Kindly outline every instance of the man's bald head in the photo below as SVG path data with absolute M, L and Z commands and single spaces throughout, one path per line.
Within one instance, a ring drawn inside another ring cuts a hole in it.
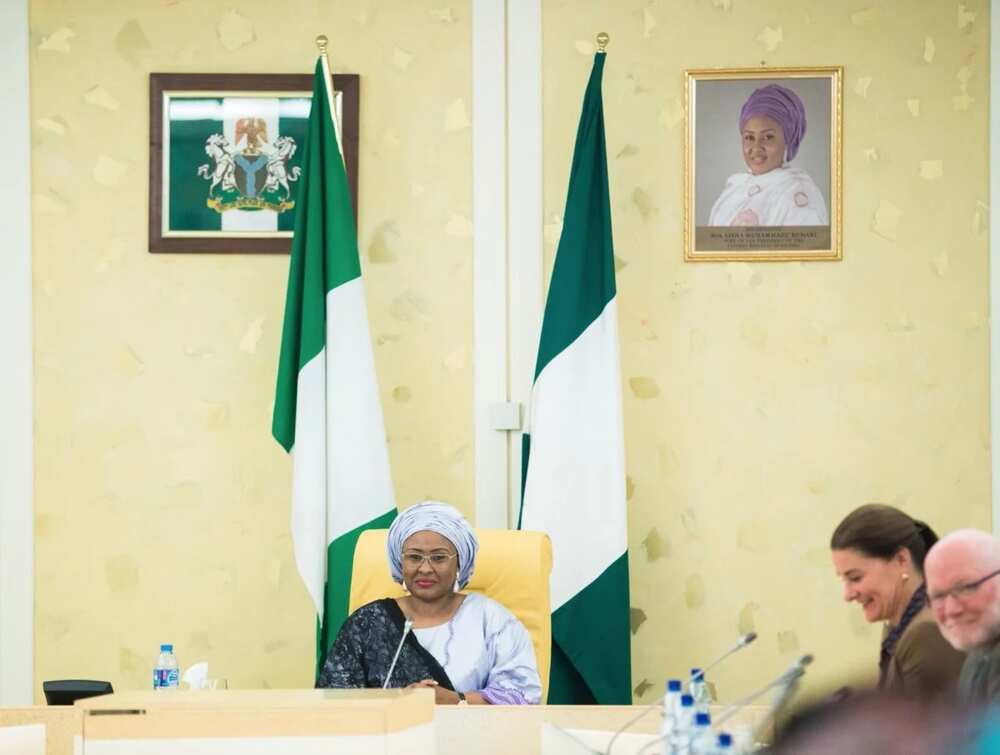
M 954 532 L 943 538 L 930 550 L 925 561 L 925 576 L 928 594 L 936 619 L 945 638 L 958 649 L 967 650 L 991 644 L 1000 636 L 1000 589 L 996 573 L 1000 570 L 1000 541 L 988 533 L 977 530 L 965 529 Z
M 929 552 L 926 560 L 931 563 L 940 562 L 947 564 L 956 560 L 989 568 L 1000 568 L 1000 540 L 988 533 L 974 529 L 962 529 L 951 533 L 938 541 Z

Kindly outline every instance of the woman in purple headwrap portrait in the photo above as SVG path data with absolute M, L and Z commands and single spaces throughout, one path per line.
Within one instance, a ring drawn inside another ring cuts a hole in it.
M 463 592 L 474 570 L 479 541 L 467 521 L 454 507 L 435 501 L 425 501 L 401 512 L 389 529 L 387 544 L 389 568 L 394 580 L 404 586 L 407 596 L 373 601 L 357 609 L 345 622 L 320 671 L 316 687 L 338 688 L 389 687 L 433 687 L 437 704 L 538 704 L 541 700 L 541 685 L 531 638 L 523 624 L 502 605 L 484 595 Z
M 806 132 L 806 112 L 802 101 L 794 91 L 777 84 L 769 84 L 755 90 L 740 109 L 739 124 L 743 158 L 748 170 L 730 176 L 723 191 L 712 207 L 709 222 L 710 226 L 821 226 L 830 224 L 824 197 L 806 170 L 788 165 L 794 160 Z

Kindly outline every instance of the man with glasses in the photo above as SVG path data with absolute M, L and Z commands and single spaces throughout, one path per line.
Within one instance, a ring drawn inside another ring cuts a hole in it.
M 929 601 L 942 634 L 954 648 L 968 652 L 959 679 L 957 693 L 960 701 L 979 704 L 1000 702 L 1000 578 L 1000 540 L 982 531 L 967 529 L 957 531 L 941 539 L 929 552 L 925 561 L 925 574 Z

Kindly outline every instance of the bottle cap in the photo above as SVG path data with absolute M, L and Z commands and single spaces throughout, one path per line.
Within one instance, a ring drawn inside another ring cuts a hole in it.
M 672 679 L 667 681 L 667 692 L 680 692 L 682 688 L 682 682 L 676 679 Z
M 173 645 L 171 644 L 161 644 L 160 647 L 160 651 L 163 652 L 173 652 Z
M 696 726 L 711 726 L 711 719 L 709 714 L 702 712 L 697 712 L 695 718 L 695 722 Z
M 730 734 L 723 732 L 718 735 L 718 744 L 723 747 L 730 747 L 732 744 L 732 737 Z
M 692 696 L 688 694 L 681 695 L 681 707 L 693 707 L 694 703 L 694 700 Z
M 690 673 L 690 677 L 691 681 L 704 681 L 704 676 L 701 668 L 692 668 Z

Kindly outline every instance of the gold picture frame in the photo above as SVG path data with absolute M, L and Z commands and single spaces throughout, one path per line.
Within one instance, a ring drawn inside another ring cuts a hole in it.
M 684 250 L 686 261 L 833 261 L 842 259 L 842 93 L 843 67 L 813 67 L 685 70 L 685 99 Z

